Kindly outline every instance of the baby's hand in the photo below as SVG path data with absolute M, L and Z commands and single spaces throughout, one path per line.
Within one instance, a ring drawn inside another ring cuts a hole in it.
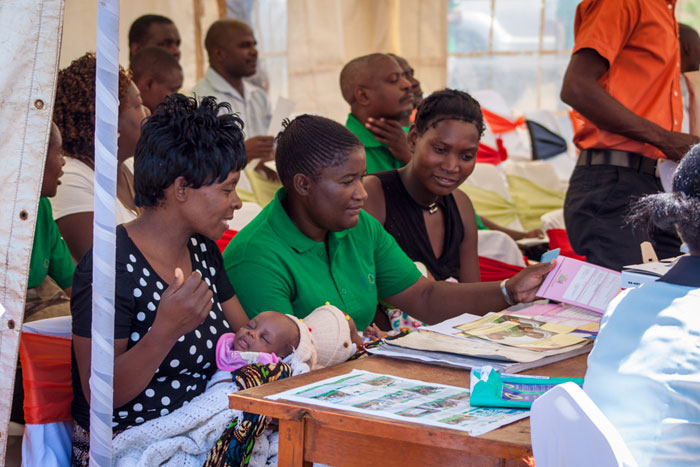
M 363 333 L 364 337 L 368 338 L 372 340 L 386 337 L 389 334 L 376 326 L 377 325 L 373 323 L 365 329 Z
M 351 341 L 357 346 L 357 349 L 359 349 L 363 346 L 363 342 L 357 330 L 356 325 L 353 319 L 348 315 L 346 315 L 348 323 L 350 330 Z

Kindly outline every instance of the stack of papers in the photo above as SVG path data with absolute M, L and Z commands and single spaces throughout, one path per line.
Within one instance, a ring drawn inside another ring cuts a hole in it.
M 493 313 L 483 317 L 465 314 L 434 326 L 423 328 L 398 339 L 388 341 L 383 346 L 367 350 L 371 353 L 391 357 L 422 361 L 445 366 L 469 369 L 488 365 L 500 372 L 508 372 L 513 373 L 540 366 L 588 352 L 592 345 L 592 331 L 569 336 L 564 332 L 555 332 L 550 329 L 576 331 L 579 324 L 592 329 L 597 327 L 582 319 L 577 320 L 574 327 L 548 323 L 539 324 L 536 331 L 531 325 L 535 320 L 523 317 L 529 313 L 522 310 L 520 312 L 500 313 Z M 539 305 L 534 312 L 538 316 L 546 316 L 548 312 L 557 319 L 564 320 L 569 309 L 556 305 Z M 492 326 L 513 328 L 510 323 L 521 320 L 521 330 L 515 329 L 510 333 L 522 335 L 516 337 L 512 336 L 502 340 L 503 330 L 495 331 L 497 336 L 490 336 L 485 330 Z M 532 337 L 543 329 L 553 335 Z M 555 313 L 547 307 L 558 307 L 561 313 Z M 556 339 L 550 339 L 554 334 L 561 336 Z M 588 316 L 594 322 L 593 316 Z M 511 317 L 504 320 L 504 316 Z
M 399 358 L 403 358 L 462 368 L 473 368 L 488 365 L 500 372 L 513 373 L 540 366 L 588 352 L 598 331 L 600 320 L 609 303 L 620 291 L 621 273 L 567 257 L 559 257 L 555 267 L 546 277 L 537 293 L 541 297 L 564 303 L 533 304 L 525 307 L 519 306 L 497 313 L 490 313 L 482 317 L 465 314 L 436 325 L 427 327 L 368 351 L 372 353 Z

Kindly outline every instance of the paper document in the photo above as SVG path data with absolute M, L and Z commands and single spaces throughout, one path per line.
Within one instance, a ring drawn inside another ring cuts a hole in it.
M 526 317 L 543 322 L 557 324 L 570 327 L 574 329 L 588 331 L 594 333 L 598 331 L 601 318 L 599 313 L 571 305 L 550 303 L 551 304 L 535 304 L 517 311 L 509 312 L 508 315 L 515 316 Z
M 567 257 L 561 257 L 552 271 L 547 276 L 537 293 L 538 296 L 570 304 L 601 313 L 605 311 L 610 301 L 619 293 L 621 282 L 620 273 L 612 270 Z
M 275 137 L 283 130 L 283 120 L 290 117 L 295 107 L 295 102 L 280 95 L 277 100 L 275 105 L 267 132 L 267 135 Z
M 504 313 L 491 313 L 476 321 L 458 326 L 455 334 L 480 338 L 498 344 L 534 350 L 549 350 L 567 347 L 584 342 L 584 338 L 569 334 L 577 328 L 566 325 L 542 322 L 522 315 L 518 316 Z
M 516 409 L 476 408 L 470 405 L 470 389 L 380 374 L 355 369 L 351 373 L 331 378 L 267 397 L 269 399 L 282 399 L 360 413 L 403 421 L 464 431 L 473 436 L 477 436 L 505 425 L 529 416 L 529 411 Z
M 443 352 L 508 362 L 519 362 L 523 363 L 536 361 L 548 356 L 569 352 L 587 344 L 589 340 L 566 348 L 547 350 L 532 350 L 498 344 L 478 338 L 465 338 L 445 335 L 429 331 L 419 331 L 410 333 L 402 337 L 389 341 L 392 346 L 404 347 L 428 351 Z

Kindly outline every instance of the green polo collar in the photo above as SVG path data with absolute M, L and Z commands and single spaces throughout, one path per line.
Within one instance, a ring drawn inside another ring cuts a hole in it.
M 270 212 L 268 219 L 271 227 L 277 235 L 297 252 L 303 253 L 308 251 L 323 244 L 323 242 L 317 242 L 305 235 L 292 221 L 282 205 L 282 201 L 287 195 L 284 188 L 279 188 L 275 194 L 275 196 L 269 204 Z M 349 231 L 344 230 L 339 232 L 329 232 L 329 241 L 333 238 L 337 240 L 345 237 Z
M 369 130 L 352 114 L 349 114 L 346 122 L 346 126 L 362 143 L 366 148 L 381 147 L 387 147 L 383 143 L 379 142 Z

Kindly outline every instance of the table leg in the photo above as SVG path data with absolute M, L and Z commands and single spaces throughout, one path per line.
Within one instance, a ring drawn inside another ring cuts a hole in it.
M 313 464 L 304 460 L 304 420 L 287 420 L 279 419 L 279 438 L 278 465 L 282 466 L 299 467 L 311 467 Z

